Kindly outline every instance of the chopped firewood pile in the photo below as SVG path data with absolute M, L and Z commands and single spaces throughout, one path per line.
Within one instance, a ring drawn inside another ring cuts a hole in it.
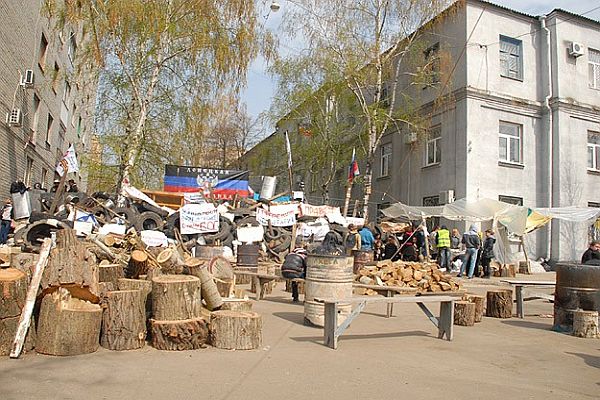
M 450 276 L 440 271 L 436 263 L 428 262 L 413 262 L 384 260 L 372 265 L 367 265 L 361 268 L 356 279 L 360 283 L 368 285 L 389 286 L 406 287 L 415 288 L 420 292 L 442 292 L 455 291 L 460 289 L 460 284 Z M 379 294 L 374 290 L 367 289 L 364 294 L 371 295 Z

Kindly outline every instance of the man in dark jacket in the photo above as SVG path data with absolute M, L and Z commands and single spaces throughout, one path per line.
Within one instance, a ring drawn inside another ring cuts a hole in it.
M 491 261 L 495 256 L 493 248 L 496 240 L 494 236 L 494 232 L 490 229 L 485 231 L 486 237 L 483 244 L 481 259 L 481 263 L 483 268 L 483 277 L 488 279 L 491 278 L 491 270 L 490 265 Z
M 297 247 L 290 253 L 286 256 L 281 268 L 281 273 L 284 278 L 289 279 L 304 278 L 306 271 L 306 259 L 307 253 L 305 249 L 301 247 Z M 292 280 L 291 284 L 292 290 L 292 296 L 293 302 L 299 302 L 299 297 L 298 282 Z
M 479 237 L 476 225 L 472 224 L 470 227 L 469 231 L 464 233 L 462 238 L 462 242 L 465 246 L 466 250 L 466 254 L 465 261 L 462 265 L 458 277 L 462 276 L 468 264 L 468 278 L 472 280 L 476 265 L 478 249 L 481 247 L 481 241 Z
M 589 247 L 583 254 L 581 262 L 582 264 L 586 264 L 597 265 L 600 261 L 600 241 L 595 240 L 590 243 Z

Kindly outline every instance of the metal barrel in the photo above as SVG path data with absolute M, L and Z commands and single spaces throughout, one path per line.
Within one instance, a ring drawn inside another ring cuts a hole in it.
M 322 303 L 318 303 L 313 300 L 316 298 L 327 298 L 343 300 L 352 297 L 353 267 L 353 257 L 318 255 L 308 255 L 307 260 L 307 266 L 305 284 L 305 294 L 304 311 L 305 319 L 314 325 L 320 326 L 324 326 L 324 307 Z M 338 318 L 338 323 L 342 323 L 351 311 L 351 304 L 347 304 L 341 303 L 339 309 L 340 315 Z
M 374 260 L 374 252 L 371 250 L 353 250 L 354 262 L 354 274 L 357 274 L 360 269 L 366 265 Z
M 576 264 L 557 264 L 556 269 L 556 284 L 554 304 L 554 319 L 553 330 L 565 332 L 571 332 L 573 328 L 573 311 L 577 310 L 596 311 L 600 311 L 600 266 Z
M 262 186 L 260 192 L 260 198 L 263 199 L 268 199 L 272 198 L 275 194 L 276 187 L 277 183 L 277 177 L 271 176 L 264 176 Z
M 237 258 L 236 269 L 239 270 L 253 272 L 257 272 L 258 268 L 259 249 L 259 245 L 255 244 L 246 244 L 237 246 Z M 252 282 L 252 279 L 248 276 L 242 275 L 236 276 L 236 282 L 239 284 L 247 284 Z
M 223 246 L 200 245 L 196 245 L 195 250 L 195 257 L 201 259 L 205 260 L 209 260 L 217 256 L 223 256 L 224 252 Z

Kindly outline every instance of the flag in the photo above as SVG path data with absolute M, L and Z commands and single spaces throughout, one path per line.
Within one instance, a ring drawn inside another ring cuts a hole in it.
M 290 143 L 287 129 L 284 134 L 285 134 L 286 145 L 286 149 L 288 158 L 288 167 L 291 171 L 292 167 L 292 156 Z
M 212 194 L 215 199 L 233 199 L 236 194 L 242 197 L 249 197 L 249 188 L 248 184 L 249 172 L 245 171 L 229 170 L 186 166 L 166 165 L 164 179 L 164 191 L 168 192 L 189 193 L 197 193 L 202 191 L 207 195 Z
M 56 172 L 62 177 L 65 173 L 75 173 L 79 172 L 79 168 L 78 163 L 75 152 L 74 146 L 71 144 L 67 151 L 63 156 L 63 157 L 56 167 Z
M 348 181 L 351 182 L 353 181 L 354 177 L 359 176 L 360 174 L 357 161 L 356 162 L 355 155 L 355 150 L 353 147 L 353 150 L 351 162 L 349 168 L 348 177 Z

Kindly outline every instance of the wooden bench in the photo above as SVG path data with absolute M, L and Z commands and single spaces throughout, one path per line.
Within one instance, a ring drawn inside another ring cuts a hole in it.
M 337 349 L 338 339 L 344 332 L 355 318 L 359 315 L 368 303 L 416 303 L 427 317 L 438 329 L 438 338 L 442 338 L 445 336 L 450 342 L 453 338 L 454 302 L 455 298 L 451 296 L 411 296 L 389 297 L 368 297 L 362 296 L 348 299 L 314 299 L 318 302 L 324 303 L 324 344 L 333 349 Z M 357 305 L 343 322 L 338 327 L 338 303 L 356 303 Z M 427 307 L 424 303 L 440 303 L 440 317 L 435 317 Z
M 527 301 L 537 299 L 544 299 L 552 301 L 554 300 L 554 295 L 545 293 L 530 293 L 530 296 L 526 298 L 523 297 L 523 289 L 532 287 L 541 288 L 555 288 L 555 282 L 551 281 L 533 281 L 509 279 L 501 280 L 501 281 L 509 284 L 515 287 L 515 299 L 517 310 L 517 316 L 520 318 L 524 318 L 524 301 Z
M 379 294 L 385 297 L 393 297 L 397 294 L 413 294 L 417 292 L 417 288 L 408 287 L 392 286 L 385 286 L 365 284 L 357 283 L 353 283 L 353 288 L 358 288 L 369 289 L 375 291 Z M 393 303 L 387 303 L 386 318 L 390 318 L 393 314 Z

